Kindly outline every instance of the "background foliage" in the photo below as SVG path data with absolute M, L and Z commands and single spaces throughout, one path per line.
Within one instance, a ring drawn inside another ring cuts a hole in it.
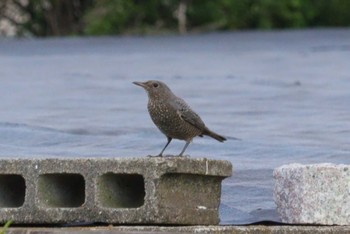
M 141 34 L 175 32 L 222 30 L 255 29 L 322 27 L 328 26 L 337 27 L 350 26 L 350 0 L 344 0 L 3 0 L 0 4 L 0 19 L 6 20 L 15 26 L 17 35 L 50 36 L 73 35 L 99 35 L 122 34 Z M 185 22 L 181 29 L 179 22 Z M 180 5 L 185 9 L 183 13 L 180 9 Z

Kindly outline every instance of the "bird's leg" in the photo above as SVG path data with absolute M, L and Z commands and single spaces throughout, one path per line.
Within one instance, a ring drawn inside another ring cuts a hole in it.
M 186 143 L 182 151 L 181 152 L 178 156 L 182 157 L 183 155 L 183 154 L 188 146 L 191 142 L 189 139 L 187 142 L 186 140 Z
M 171 137 L 167 137 L 167 141 L 168 140 L 165 146 L 162 150 L 158 156 L 158 157 L 162 157 L 162 155 L 164 151 L 170 143 L 172 139 Z

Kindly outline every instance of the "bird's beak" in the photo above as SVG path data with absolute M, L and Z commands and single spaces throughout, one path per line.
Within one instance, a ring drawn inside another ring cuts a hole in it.
M 142 82 L 133 82 L 133 84 L 140 86 L 146 89 L 147 87 L 146 83 Z

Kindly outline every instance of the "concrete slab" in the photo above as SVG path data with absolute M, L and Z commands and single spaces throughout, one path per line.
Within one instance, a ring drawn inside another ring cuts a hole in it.
M 122 224 L 219 224 L 218 210 L 220 202 L 221 190 L 221 181 L 232 174 L 232 165 L 229 161 L 210 160 L 205 158 L 197 159 L 179 157 L 145 158 L 88 158 L 66 159 L 0 159 L 0 222 L 4 223 L 10 219 L 18 224 L 47 224 L 85 222 L 96 222 Z
M 255 234 L 259 233 L 280 234 L 280 233 L 289 234 L 346 234 L 350 233 L 350 226 L 274 226 L 253 225 L 249 226 L 176 226 L 178 227 L 170 226 L 167 227 L 163 226 L 119 226 L 97 227 L 80 227 L 58 228 L 24 228 L 26 227 L 11 228 L 8 230 L 8 234 L 37 234 L 39 233 L 54 234 L 58 233 L 63 234 L 109 234 L 115 233 L 124 234 L 138 233 L 142 234 L 159 233 L 167 234 L 170 233 L 174 234 L 181 233 L 181 234 L 188 233 L 232 234 Z
M 350 165 L 339 165 L 324 163 L 322 164 L 303 165 L 301 164 L 291 164 L 280 167 L 274 170 L 274 177 L 276 181 L 275 185 L 274 196 L 277 205 L 277 209 L 283 222 L 295 224 L 312 224 L 335 225 L 350 225 Z

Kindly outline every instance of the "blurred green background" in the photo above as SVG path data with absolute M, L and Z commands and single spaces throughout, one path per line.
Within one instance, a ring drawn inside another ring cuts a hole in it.
M 220 30 L 267 29 L 326 27 L 345 27 L 350 25 L 350 0 L 344 0 L 1 0 L 0 5 L 0 34 L 7 35 L 10 27 L 14 36 L 37 36 L 94 35 L 135 34 L 154 34 L 198 32 Z

